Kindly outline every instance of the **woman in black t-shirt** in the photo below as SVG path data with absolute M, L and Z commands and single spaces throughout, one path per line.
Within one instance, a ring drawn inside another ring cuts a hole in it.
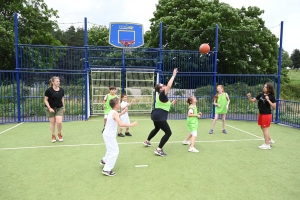
M 46 114 L 50 121 L 50 128 L 52 135 L 52 142 L 56 142 L 55 127 L 55 125 L 57 125 L 58 137 L 58 141 L 62 142 L 63 138 L 61 133 L 62 127 L 62 121 L 63 115 L 65 111 L 64 95 L 64 91 L 60 86 L 60 81 L 59 77 L 54 76 L 49 80 L 50 86 L 45 92 L 44 102 L 45 104 L 46 110 Z
M 258 94 L 255 98 L 252 98 L 250 93 L 247 94 L 249 102 L 253 102 L 258 101 L 258 107 L 259 111 L 258 120 L 258 125 L 260 125 L 264 135 L 265 143 L 258 147 L 261 149 L 271 149 L 270 145 L 276 143 L 270 138 L 270 134 L 268 130 L 270 126 L 272 120 L 272 116 L 271 107 L 274 109 L 276 108 L 276 104 L 274 88 L 272 84 L 267 82 L 264 86 L 262 93 Z

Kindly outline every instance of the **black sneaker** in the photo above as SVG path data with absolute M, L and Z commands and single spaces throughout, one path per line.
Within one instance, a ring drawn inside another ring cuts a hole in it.
M 144 145 L 148 147 L 152 146 L 151 145 L 151 143 L 150 142 L 146 140 L 146 141 L 143 142 Z
M 125 132 L 125 135 L 127 136 L 131 136 L 133 135 L 128 132 Z
M 157 155 L 162 156 L 166 156 L 168 155 L 164 153 L 162 149 L 160 150 L 157 149 L 153 152 Z
M 118 133 L 118 136 L 121 137 L 125 137 L 122 133 Z
M 105 165 L 106 164 L 102 159 L 100 162 L 100 165 Z
M 106 175 L 107 176 L 114 176 L 117 174 L 115 172 L 111 171 L 106 171 L 102 170 L 102 174 Z

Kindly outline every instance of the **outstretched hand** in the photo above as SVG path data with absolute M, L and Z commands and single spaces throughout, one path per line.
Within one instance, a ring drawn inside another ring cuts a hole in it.
M 174 105 L 177 101 L 178 100 L 173 100 L 171 103 L 171 105 Z
M 176 75 L 178 72 L 178 68 L 175 68 L 173 71 L 173 75 Z
M 130 124 L 133 126 L 136 126 L 138 123 L 138 121 L 136 121 Z

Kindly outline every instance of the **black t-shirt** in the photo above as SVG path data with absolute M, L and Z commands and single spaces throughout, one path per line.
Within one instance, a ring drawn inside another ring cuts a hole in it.
M 260 93 L 256 98 L 258 101 L 258 105 L 259 113 L 262 114 L 271 114 L 271 107 L 269 103 L 266 99 L 265 96 L 268 96 L 270 101 L 273 103 L 275 103 L 276 99 L 275 101 L 275 96 L 273 95 L 265 95 L 262 93 Z
M 154 121 L 166 121 L 168 117 L 168 112 L 162 109 L 156 108 L 152 111 L 151 115 L 151 119 Z M 162 102 L 167 102 L 169 101 L 167 95 L 165 95 L 165 91 L 161 91 L 159 95 L 159 100 Z
M 64 90 L 61 88 L 60 87 L 58 91 L 56 91 L 51 87 L 49 88 L 45 91 L 45 96 L 49 97 L 48 98 L 48 101 L 51 108 L 59 108 L 63 107 L 62 100 L 62 99 L 64 95 Z

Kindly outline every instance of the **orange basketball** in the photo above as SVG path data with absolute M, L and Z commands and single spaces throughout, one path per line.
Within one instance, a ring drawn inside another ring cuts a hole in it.
M 203 54 L 207 54 L 210 50 L 210 46 L 208 44 L 204 43 L 205 44 L 201 44 L 200 48 L 199 46 L 199 51 Z

